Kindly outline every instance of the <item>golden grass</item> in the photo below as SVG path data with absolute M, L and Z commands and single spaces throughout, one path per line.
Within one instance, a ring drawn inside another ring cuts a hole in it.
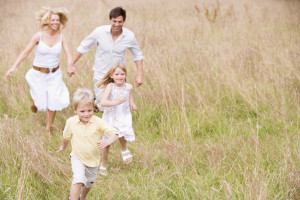
M 16 73 L 8 81 L 4 77 L 5 72 L 13 63 L 38 28 L 33 14 L 42 6 L 67 7 L 70 11 L 68 24 L 64 31 L 73 54 L 81 41 L 97 26 L 109 23 L 108 14 L 111 8 L 120 5 L 127 10 L 126 27 L 134 31 L 145 57 L 144 66 L 144 85 L 134 89 L 134 96 L 139 111 L 133 114 L 134 125 L 137 141 L 128 145 L 134 155 L 134 162 L 127 166 L 122 163 L 118 144 L 113 146 L 109 158 L 109 177 L 99 177 L 89 197 L 93 199 L 299 199 L 300 187 L 300 154 L 299 150 L 300 96 L 300 2 L 295 0 L 282 1 L 270 0 L 263 1 L 253 0 L 180 1 L 144 0 L 119 1 L 72 0 L 34 1 L 1 0 L 0 5 L 0 28 L 1 32 L 0 67 L 0 198 L 9 199 L 67 199 L 72 174 L 67 152 L 58 155 L 54 152 L 60 144 L 62 130 L 66 119 L 72 115 L 71 106 L 58 114 L 54 124 L 54 133 L 50 136 L 44 133 L 45 113 L 31 114 L 29 106 L 31 101 L 27 84 L 24 77 L 32 63 L 34 52 L 20 65 Z M 93 90 L 92 79 L 93 52 L 83 56 L 77 64 L 77 75 L 71 78 L 66 77 L 66 61 L 63 55 L 61 59 L 65 82 L 71 94 L 79 87 L 87 87 Z M 128 80 L 133 84 L 136 74 L 135 66 L 129 54 L 126 58 L 129 73 Z

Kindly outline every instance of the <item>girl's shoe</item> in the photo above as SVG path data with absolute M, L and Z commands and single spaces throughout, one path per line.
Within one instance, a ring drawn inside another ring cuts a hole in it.
M 129 150 L 127 148 L 125 151 L 121 151 L 122 156 L 123 160 L 124 163 L 127 164 L 131 163 L 132 161 L 132 155 L 131 155 Z
M 106 176 L 108 175 L 107 168 L 101 165 L 100 164 L 99 172 L 101 175 Z

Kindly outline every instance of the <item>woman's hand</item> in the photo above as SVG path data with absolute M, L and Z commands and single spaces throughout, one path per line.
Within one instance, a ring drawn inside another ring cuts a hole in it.
M 11 68 L 7 71 L 5 76 L 6 76 L 7 79 L 10 78 L 16 69 L 17 68 L 12 68 L 14 67 Z

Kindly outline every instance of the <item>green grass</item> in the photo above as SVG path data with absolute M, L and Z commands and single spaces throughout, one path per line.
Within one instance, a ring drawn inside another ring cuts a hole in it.
M 280 1 L 273 0 L 263 1 L 218 1 L 220 7 L 214 22 L 210 22 L 205 14 L 205 7 L 212 14 L 217 5 L 217 1 L 153 1 L 149 2 L 136 0 L 116 2 L 90 0 L 88 4 L 83 0 L 74 1 L 66 0 L 63 4 L 71 10 L 68 24 L 64 33 L 68 40 L 71 52 L 74 53 L 81 40 L 97 26 L 108 23 L 105 13 L 119 3 L 127 9 L 128 15 L 125 26 L 134 31 L 145 56 L 144 69 L 144 82 L 142 86 L 134 89 L 133 94 L 138 110 L 132 113 L 136 141 L 127 145 L 133 155 L 133 162 L 127 166 L 123 163 L 118 142 L 111 146 L 108 161 L 108 177 L 99 176 L 87 199 L 132 199 L 137 200 L 168 199 L 172 200 L 225 199 L 300 199 L 300 129 L 299 32 L 299 15 L 300 5 L 298 1 Z M 69 155 L 71 148 L 59 154 L 55 152 L 61 144 L 62 134 L 66 119 L 73 115 L 72 104 L 67 108 L 57 113 L 51 136 L 45 132 L 46 112 L 31 113 L 29 88 L 24 77 L 33 60 L 34 52 L 21 64 L 15 74 L 8 80 L 3 78 L 7 69 L 12 65 L 36 29 L 33 19 L 33 12 L 46 5 L 57 7 L 62 6 L 61 1 L 56 0 L 50 1 L 24 1 L 21 6 L 15 8 L 15 1 L 6 1 L 0 8 L 1 23 L 0 80 L 0 199 L 10 200 L 15 199 L 68 199 L 72 176 Z M 77 74 L 71 78 L 66 77 L 66 59 L 62 54 L 61 63 L 65 82 L 71 94 L 79 87 L 85 87 L 93 89 L 91 68 L 94 60 L 95 49 L 76 62 Z M 136 77 L 136 68 L 127 52 L 128 81 L 133 84 Z

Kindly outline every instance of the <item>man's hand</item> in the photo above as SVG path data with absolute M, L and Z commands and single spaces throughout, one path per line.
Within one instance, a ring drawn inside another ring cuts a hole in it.
M 141 84 L 142 86 L 143 80 L 142 76 L 137 76 L 136 81 L 136 87 L 139 87 Z

